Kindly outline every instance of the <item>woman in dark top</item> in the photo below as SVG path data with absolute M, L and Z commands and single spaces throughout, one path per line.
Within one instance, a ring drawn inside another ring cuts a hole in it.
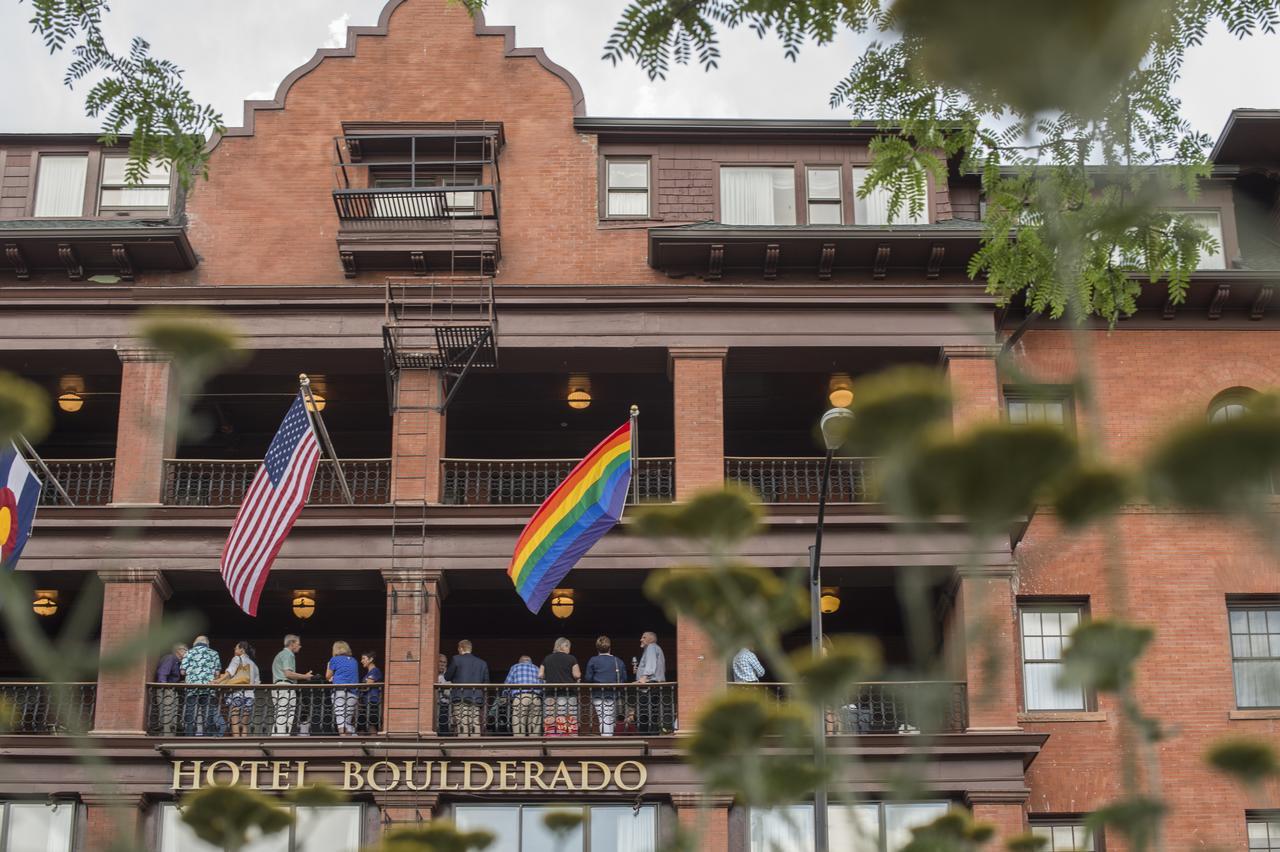
M 626 665 L 618 658 L 611 654 L 611 640 L 606 636 L 599 636 L 596 641 L 597 654 L 588 661 L 584 682 L 598 684 L 610 684 L 623 683 L 627 681 Z M 591 693 L 591 702 L 598 721 L 600 735 L 605 736 L 612 736 L 617 718 L 618 698 L 617 690 L 609 689 L 593 689 Z
M 546 736 L 576 736 L 578 729 L 578 702 L 575 690 L 548 688 L 544 703 L 544 732 Z M 546 684 L 572 684 L 581 680 L 581 671 L 577 660 L 569 653 L 571 646 L 568 639 L 563 637 L 556 640 L 553 653 L 547 656 L 539 670 L 540 676 Z

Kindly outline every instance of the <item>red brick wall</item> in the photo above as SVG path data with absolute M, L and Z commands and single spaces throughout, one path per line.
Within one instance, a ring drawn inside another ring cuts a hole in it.
M 703 852 L 729 852 L 729 809 L 732 801 L 726 797 L 715 796 L 704 799 L 699 794 L 677 793 L 672 796 L 680 828 L 697 838 L 697 848 Z
M 433 688 L 438 671 L 440 595 L 441 585 L 438 573 L 432 572 L 394 569 L 384 573 L 387 592 L 385 671 L 387 686 L 383 725 L 387 733 L 404 735 L 431 734 L 435 728 L 436 699 Z
M 1228 595 L 1280 595 L 1280 573 L 1252 532 L 1243 525 L 1206 515 L 1133 505 L 1118 519 L 1114 534 L 1063 535 L 1048 512 L 1037 515 L 1018 550 L 1019 596 L 1087 596 L 1093 617 L 1115 614 L 1118 594 L 1125 595 L 1129 620 L 1154 627 L 1157 635 L 1140 668 L 1136 694 L 1146 712 L 1160 719 L 1169 736 L 1158 746 L 1161 789 L 1170 806 L 1166 849 L 1245 848 L 1245 809 L 1280 808 L 1280 786 L 1251 794 L 1205 768 L 1202 757 L 1209 744 L 1225 735 L 1250 735 L 1275 741 L 1280 732 L 1280 712 L 1263 719 L 1231 719 L 1235 708 L 1226 604 Z M 1097 402 L 1095 418 L 1078 411 L 1078 431 L 1099 442 L 1112 461 L 1133 466 L 1165 430 L 1184 418 L 1202 418 L 1212 398 L 1227 387 L 1244 386 L 1262 389 L 1280 385 L 1280 339 L 1268 331 L 1122 331 L 1089 334 Z M 1024 722 L 1025 729 L 1051 734 L 1048 743 L 1029 771 L 1031 813 L 1083 813 L 1123 794 L 1119 760 L 1118 708 L 1105 696 L 1098 702 L 1104 721 Z M 1074 377 L 1075 356 L 1067 333 L 1032 331 L 1017 348 L 1022 366 L 1041 382 L 1068 382 Z M 1123 574 L 1108 569 L 1117 563 Z
M 102 572 L 104 592 L 100 645 L 103 657 L 147 630 L 159 621 L 168 592 L 168 585 L 158 571 L 137 569 L 133 570 Z M 113 733 L 143 734 L 146 718 L 146 696 L 145 683 L 153 679 L 154 659 L 141 659 L 126 667 L 99 673 L 94 724 L 94 733 Z
M 440 372 L 407 368 L 399 373 L 397 391 L 397 410 L 393 420 L 392 455 L 393 474 L 392 495 L 394 501 L 421 501 L 436 503 L 440 502 L 441 462 L 445 449 L 445 414 L 430 409 L 440 401 Z
M 172 365 L 161 354 L 150 350 L 121 350 L 122 374 L 113 498 L 114 503 L 157 503 L 161 501 L 164 458 L 174 454 L 176 441 L 175 416 L 177 402 L 172 377 Z

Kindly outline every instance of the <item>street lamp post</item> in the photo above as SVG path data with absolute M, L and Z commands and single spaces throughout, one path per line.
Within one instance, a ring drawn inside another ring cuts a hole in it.
M 825 452 L 820 484 L 815 540 L 810 549 L 811 648 L 815 659 L 822 655 L 821 568 L 821 553 L 826 504 L 828 498 L 834 453 L 846 440 L 853 415 L 848 408 L 839 407 L 831 409 L 824 414 L 820 423 Z M 814 830 L 815 852 L 829 852 L 829 841 L 826 781 L 819 780 L 814 797 Z M 823 704 L 815 703 L 814 736 L 815 762 L 821 774 L 826 772 L 826 713 Z

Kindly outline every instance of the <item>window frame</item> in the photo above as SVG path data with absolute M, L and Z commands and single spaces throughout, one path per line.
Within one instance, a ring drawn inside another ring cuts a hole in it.
M 492 801 L 456 802 L 452 804 L 449 816 L 456 825 L 458 821 L 458 809 L 482 810 L 502 808 L 509 809 L 514 808 L 517 812 L 516 822 L 518 834 L 516 841 L 518 849 L 522 849 L 524 837 L 524 825 L 523 812 L 526 807 L 543 808 L 550 810 L 582 810 L 583 818 L 581 823 L 583 852 L 601 852 L 591 848 L 591 810 L 598 807 L 624 807 L 630 809 L 632 804 L 615 802 L 599 801 L 577 802 L 551 800 L 549 801 L 525 801 L 503 802 Z M 640 807 L 649 809 L 653 817 L 655 848 L 662 849 L 664 838 L 661 807 L 655 802 L 643 802 Z
M 1254 824 L 1263 824 L 1269 827 L 1268 832 L 1272 833 L 1271 827 L 1275 827 L 1276 840 L 1280 840 L 1280 810 L 1246 810 L 1245 815 L 1246 837 L 1246 852 L 1255 848 L 1249 845 L 1248 834 L 1248 826 Z M 1268 841 L 1269 845 L 1273 845 L 1269 836 Z M 1261 852 L 1269 852 L 1269 850 L 1261 850 Z
M 1085 814 L 1046 814 L 1044 815 L 1034 815 L 1028 819 L 1028 827 L 1032 834 L 1036 828 L 1050 828 L 1061 827 L 1084 828 Z M 1091 837 L 1094 852 L 1105 852 L 1105 841 L 1104 832 L 1100 830 Z M 1044 852 L 1063 852 L 1063 850 L 1055 850 L 1050 846 L 1045 848 Z
M 844 182 L 845 171 L 843 163 L 804 163 L 804 186 L 803 190 L 804 196 L 805 224 L 811 225 L 815 224 L 812 220 L 812 207 L 815 205 L 833 207 L 838 211 L 838 221 L 834 223 L 816 223 L 830 228 L 845 225 Z M 834 171 L 836 175 L 836 197 L 815 199 L 812 195 L 811 189 L 812 185 L 810 176 L 812 171 Z
M 913 801 L 863 800 L 846 803 L 828 803 L 828 824 L 831 820 L 831 809 L 840 807 L 873 806 L 877 808 L 877 840 L 879 852 L 888 852 L 888 808 L 895 806 L 945 805 L 947 814 L 954 811 L 959 807 L 954 800 L 940 798 L 938 799 L 924 799 Z M 752 830 L 752 813 L 757 810 L 766 811 L 797 807 L 808 810 L 807 824 L 812 824 L 814 801 L 805 801 L 787 805 L 783 805 L 770 808 L 748 809 L 746 816 L 746 848 L 750 850 L 754 841 Z
M 107 163 L 109 159 L 128 156 L 127 150 L 105 150 L 100 152 L 94 196 L 95 214 L 101 218 L 155 218 L 161 215 L 166 217 L 172 214 L 175 199 L 176 183 L 173 178 L 173 170 L 170 164 L 165 206 L 137 207 L 106 205 L 102 203 L 103 192 L 107 189 L 128 188 L 126 184 L 113 183 L 108 186 L 105 181 Z M 144 184 L 140 188 L 160 189 L 161 184 Z
M 99 173 L 102 150 L 83 146 L 51 146 L 32 149 L 30 153 L 32 160 L 26 209 L 26 218 L 55 219 L 76 219 L 95 218 L 96 210 L 97 186 L 92 177 Z M 37 216 L 36 209 L 39 187 L 41 161 L 47 157 L 86 157 L 85 178 L 79 214 Z
M 1009 402 L 1028 403 L 1047 403 L 1060 402 L 1063 407 L 1063 418 L 1062 427 L 1072 433 L 1075 432 L 1075 412 L 1074 396 L 1070 386 L 1054 384 L 1020 385 L 1003 385 L 1001 393 L 1003 405 L 1002 410 L 1004 420 L 1009 423 L 1014 422 L 1010 416 Z M 1025 423 L 1045 422 L 1029 420 Z
M 1270 596 L 1228 596 L 1226 603 L 1228 658 L 1231 664 L 1234 706 L 1238 710 L 1248 711 L 1261 710 L 1280 710 L 1280 695 L 1277 696 L 1277 703 L 1264 705 L 1254 705 L 1242 706 L 1239 702 L 1239 689 L 1236 678 L 1236 663 L 1242 661 L 1268 661 L 1280 664 L 1280 656 L 1250 657 L 1236 657 L 1233 638 L 1238 635 L 1231 630 L 1231 614 L 1238 611 L 1273 610 L 1280 610 L 1280 597 Z M 1280 812 L 1271 818 L 1280 822 Z M 1245 632 L 1244 636 L 1253 636 L 1252 632 Z M 1262 635 L 1270 635 L 1269 631 Z
M 1088 598 L 1048 596 L 1021 596 L 1016 599 L 1019 668 L 1022 712 L 1026 714 L 1065 715 L 1097 711 L 1097 695 L 1091 690 L 1081 687 L 1082 708 L 1033 708 L 1029 706 L 1027 694 L 1027 666 L 1023 612 L 1055 612 L 1060 614 L 1074 609 L 1078 617 L 1077 628 L 1090 620 L 1089 603 Z M 1061 650 L 1056 663 L 1061 666 Z M 1055 662 L 1044 660 L 1037 660 L 1032 663 Z
M 1200 266 L 1198 261 L 1204 258 L 1203 253 L 1198 260 L 1195 272 L 1218 272 L 1230 270 L 1231 266 L 1226 249 L 1224 216 L 1222 207 L 1217 205 L 1201 207 L 1178 207 L 1164 208 L 1167 212 L 1175 214 L 1193 216 L 1211 214 L 1216 215 L 1218 220 L 1217 227 L 1218 254 L 1221 258 L 1221 266 Z
M 724 224 L 723 195 L 724 188 L 722 177 L 725 169 L 746 168 L 792 170 L 792 201 L 795 222 L 788 224 L 757 224 L 751 225 L 733 224 L 728 227 L 749 228 L 793 227 L 801 221 L 801 209 L 807 210 L 805 201 L 807 189 L 802 185 L 804 164 L 798 162 L 766 161 L 761 162 L 741 161 L 722 161 L 714 163 L 714 203 L 715 223 Z
M 600 218 L 608 220 L 650 220 L 654 218 L 653 203 L 653 176 L 652 157 L 648 155 L 624 154 L 607 154 L 602 157 L 600 180 L 601 187 L 600 200 Z M 613 188 L 609 183 L 610 163 L 644 164 L 646 179 L 644 188 L 628 187 Z M 630 214 L 611 214 L 609 208 L 609 199 L 614 192 L 625 194 L 641 194 L 645 195 L 646 209 L 644 215 Z
M 369 810 L 365 803 L 357 801 L 334 805 L 301 805 L 280 801 L 278 804 L 296 815 L 296 809 L 317 810 L 341 808 L 356 809 L 360 848 L 370 841 Z M 173 800 L 159 802 L 154 813 L 155 829 L 154 841 L 156 850 L 164 848 L 165 836 L 165 809 L 179 810 L 179 802 Z M 296 817 L 288 828 L 287 848 L 292 852 L 296 852 L 296 843 L 298 839 L 298 828 Z
M 874 223 L 862 220 L 858 215 L 859 204 L 866 205 L 867 199 L 859 197 L 859 190 L 861 183 L 858 179 L 859 171 L 868 172 L 872 167 L 871 162 L 853 162 L 849 168 L 852 224 L 873 227 L 920 227 L 934 224 L 933 192 L 934 188 L 932 175 L 925 173 L 926 194 L 923 212 L 923 221 L 911 221 Z M 910 207 L 908 202 L 898 212 L 899 217 L 910 217 Z
M 78 849 L 81 837 L 80 812 L 77 801 L 69 799 L 32 799 L 13 798 L 0 801 L 0 850 L 7 850 L 9 845 L 9 835 L 13 825 L 13 820 L 9 812 L 10 807 L 14 805 L 34 805 L 47 807 L 51 804 L 55 807 L 67 807 L 71 809 L 70 829 L 68 839 L 68 852 Z

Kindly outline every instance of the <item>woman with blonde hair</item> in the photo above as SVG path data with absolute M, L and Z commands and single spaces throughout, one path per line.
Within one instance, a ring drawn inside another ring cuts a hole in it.
M 326 667 L 326 680 L 336 686 L 355 685 L 359 683 L 359 667 L 352 655 L 351 647 L 346 641 L 335 641 L 332 648 L 333 655 Z M 357 703 L 355 690 L 339 688 L 334 691 L 332 699 L 338 736 L 352 736 L 356 734 L 355 718 Z

